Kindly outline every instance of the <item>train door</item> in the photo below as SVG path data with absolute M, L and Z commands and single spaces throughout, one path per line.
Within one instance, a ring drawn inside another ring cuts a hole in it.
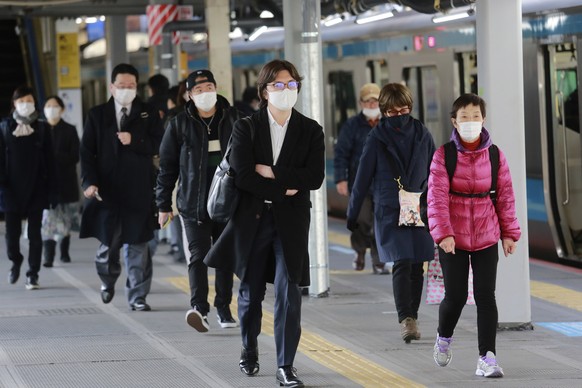
M 546 78 L 549 86 L 546 90 L 547 111 L 551 113 L 551 117 L 547 117 L 547 130 L 542 132 L 542 155 L 544 159 L 544 187 L 546 206 L 550 226 L 559 257 L 582 261 L 582 138 L 580 132 L 580 120 L 578 98 L 578 68 L 582 62 L 578 57 L 575 43 L 547 45 L 546 63 L 548 71 Z
M 390 55 L 387 59 L 389 66 L 389 77 L 391 82 L 399 82 L 404 81 L 413 93 L 414 103 L 412 115 L 422 121 L 430 131 L 437 147 L 448 141 L 452 129 L 449 115 L 450 107 L 454 100 L 459 94 L 459 68 L 455 61 L 455 53 L 449 49 L 441 52 L 430 51 Z

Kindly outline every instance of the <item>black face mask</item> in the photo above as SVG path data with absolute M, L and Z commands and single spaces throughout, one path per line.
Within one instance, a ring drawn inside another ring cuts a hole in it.
M 402 128 L 410 121 L 411 117 L 409 114 L 403 114 L 405 115 L 400 115 L 388 117 L 386 117 L 386 119 L 390 125 L 391 126 L 397 129 L 401 129 Z

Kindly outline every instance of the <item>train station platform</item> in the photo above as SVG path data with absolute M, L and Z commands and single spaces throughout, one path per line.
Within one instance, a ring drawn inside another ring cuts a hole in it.
M 216 320 L 214 308 L 209 314 L 210 332 L 198 334 L 184 322 L 189 300 L 186 265 L 175 263 L 166 253 L 168 245 L 160 245 L 154 260 L 154 281 L 147 302 L 153 307 L 151 312 L 129 311 L 124 294 L 125 271 L 118 282 L 114 299 L 108 306 L 101 302 L 93 258 L 98 244 L 96 240 L 80 240 L 74 235 L 71 245 L 72 263 L 64 264 L 56 260 L 54 268 L 40 270 L 40 290 L 25 290 L 23 275 L 15 286 L 8 284 L 7 278 L 10 262 L 6 259 L 4 238 L 0 243 L 0 387 L 53 387 L 58 388 L 109 387 L 273 387 L 278 385 L 275 380 L 276 362 L 273 332 L 273 294 L 270 288 L 264 303 L 263 332 L 259 338 L 260 373 L 253 377 L 243 376 L 238 367 L 241 343 L 239 329 L 221 329 Z M 476 310 L 474 306 L 466 306 L 455 332 L 452 363 L 446 368 L 436 367 L 432 354 L 437 325 L 438 305 L 422 304 L 419 317 L 422 339 L 406 345 L 401 339 L 392 293 L 391 275 L 372 275 L 369 258 L 365 271 L 357 272 L 351 268 L 352 254 L 348 246 L 348 234 L 343 221 L 330 218 L 330 293 L 328 298 L 304 297 L 302 320 L 303 333 L 295 365 L 302 380 L 310 387 L 467 387 L 485 384 L 497 387 L 582 387 L 582 362 L 579 357 L 582 341 L 582 270 L 531 260 L 532 317 L 533 331 L 499 331 L 497 339 L 498 361 L 506 373 L 503 379 L 487 379 L 474 376 L 477 358 Z M 25 253 L 28 244 L 24 239 L 21 244 Z M 236 317 L 236 302 L 231 306 Z

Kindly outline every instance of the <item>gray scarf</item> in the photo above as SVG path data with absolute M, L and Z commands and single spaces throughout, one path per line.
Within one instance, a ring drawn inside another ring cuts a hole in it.
M 18 124 L 16 128 L 12 133 L 15 137 L 28 136 L 34 133 L 34 129 L 29 125 L 38 119 L 38 114 L 35 110 L 29 117 L 20 116 L 15 109 L 13 113 L 13 117 Z

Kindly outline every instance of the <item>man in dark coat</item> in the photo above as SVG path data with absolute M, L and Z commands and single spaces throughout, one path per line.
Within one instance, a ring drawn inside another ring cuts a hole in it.
M 300 86 L 301 77 L 291 62 L 275 60 L 265 65 L 258 75 L 259 94 L 261 98 L 261 109 L 251 116 L 251 126 L 245 118 L 236 122 L 233 132 L 230 164 L 235 174 L 236 185 L 240 190 L 240 202 L 232 218 L 227 225 L 221 237 L 204 260 L 211 267 L 233 269 L 241 281 L 238 299 L 238 309 L 243 345 L 239 367 L 244 374 L 251 376 L 259 372 L 257 338 L 261 330 L 262 304 L 265 294 L 266 282 L 275 283 L 274 329 L 278 367 L 276 378 L 282 386 L 303 387 L 303 383 L 298 378 L 293 364 L 301 334 L 301 287 L 310 285 L 308 243 L 310 219 L 310 191 L 320 188 L 324 178 L 324 135 L 320 124 L 293 109 Z
M 208 268 L 203 261 L 213 241 L 218 239 L 224 228 L 224 223 L 215 222 L 209 218 L 206 208 L 209 189 L 216 169 L 226 151 L 234 123 L 240 116 L 238 111 L 229 104 L 227 100 L 216 93 L 216 82 L 212 73 L 208 70 L 203 69 L 192 72 L 186 80 L 187 92 L 190 98 L 182 112 L 168 122 L 160 150 L 160 170 L 157 181 L 157 205 L 159 209 L 159 223 L 164 226 L 172 214 L 172 193 L 178 179 L 179 183 L 176 200 L 181 224 L 186 238 L 184 250 L 188 264 L 191 309 L 186 313 L 186 322 L 199 332 L 206 332 L 210 329 L 207 317 L 210 307 L 208 300 Z M 231 269 L 224 271 L 217 269 L 215 279 L 216 296 L 214 302 L 217 312 L 218 322 L 222 328 L 233 328 L 239 326 L 232 316 L 229 306 L 232 300 L 233 274 Z
M 155 183 L 152 158 L 158 152 L 163 132 L 160 116 L 152 107 L 141 102 L 136 96 L 138 72 L 132 65 L 120 64 L 113 68 L 110 89 L 112 96 L 108 102 L 91 109 L 86 120 L 81 145 L 81 178 L 85 197 L 89 199 L 85 205 L 81 225 L 80 238 L 96 237 L 101 243 L 96 256 L 97 272 L 102 282 L 101 295 L 103 303 L 109 303 L 114 295 L 114 285 L 121 272 L 120 251 L 122 247 L 128 276 L 126 284 L 126 294 L 131 310 L 148 311 L 152 308 L 146 303 L 146 297 L 150 289 L 152 274 L 151 256 L 147 248 L 147 242 L 152 239 L 155 222 L 153 215 L 152 192 Z

